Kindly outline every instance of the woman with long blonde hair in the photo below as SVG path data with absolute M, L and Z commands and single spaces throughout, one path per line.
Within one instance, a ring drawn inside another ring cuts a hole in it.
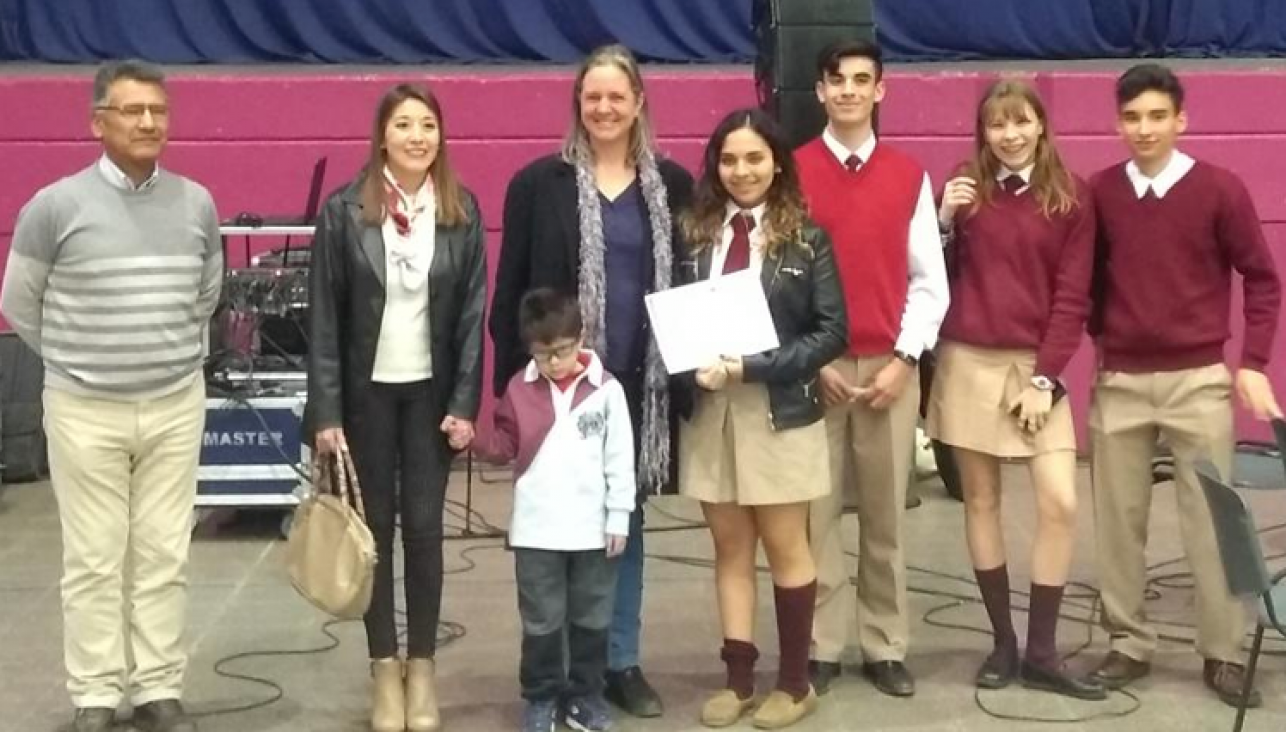
M 1055 646 L 1056 624 L 1071 560 L 1077 507 L 1075 434 L 1060 375 L 1079 345 L 1088 314 L 1094 238 L 1093 208 L 1084 183 L 1066 169 L 1057 151 L 1044 106 L 1033 88 L 1021 80 L 1005 79 L 993 84 L 978 105 L 973 156 L 946 185 L 938 217 L 946 239 L 951 302 L 942 330 L 928 416 L 929 435 L 953 447 L 963 486 L 968 547 L 995 639 L 995 647 L 975 676 L 979 688 L 1001 688 L 1019 677 L 1025 686 L 1084 699 L 1104 699 L 1106 691 L 1097 683 L 1066 674 Z M 1002 459 L 1026 460 L 1034 489 L 1037 517 L 1032 559 L 1030 609 L 1026 647 L 1022 662 L 1011 617 L 1009 578 L 1000 514 L 1001 494 L 1000 467 Z

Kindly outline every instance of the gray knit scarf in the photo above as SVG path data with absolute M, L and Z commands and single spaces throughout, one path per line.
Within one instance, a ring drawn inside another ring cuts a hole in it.
M 579 210 L 580 248 L 579 300 L 587 343 L 599 354 L 605 354 L 605 294 L 606 288 L 605 245 L 599 193 L 590 162 L 582 159 L 576 165 Z M 637 474 L 640 486 L 649 493 L 657 493 L 669 478 L 670 460 L 670 438 L 668 378 L 655 339 L 649 336 L 645 360 L 640 446 Z M 637 161 L 638 173 L 651 227 L 653 248 L 653 292 L 670 289 L 672 266 L 672 222 L 665 188 L 653 155 L 649 152 Z

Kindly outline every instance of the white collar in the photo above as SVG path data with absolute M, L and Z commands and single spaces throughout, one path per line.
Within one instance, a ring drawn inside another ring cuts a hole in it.
M 755 223 L 755 230 L 758 231 L 762 229 L 762 223 L 764 215 L 766 211 L 766 201 L 752 208 L 749 211 Z M 729 200 L 725 206 L 725 217 L 723 223 L 724 226 L 728 226 L 732 222 L 733 217 L 745 210 L 736 205 L 733 201 Z
M 1136 163 L 1132 160 L 1127 163 L 1125 169 L 1127 176 L 1132 184 L 1137 197 L 1141 200 L 1150 186 L 1158 198 L 1163 198 L 1173 186 L 1179 182 L 1194 166 L 1195 160 L 1190 156 L 1176 149 L 1172 153 L 1170 158 L 1165 167 L 1154 178 L 1149 178 L 1143 174 Z
M 582 349 L 580 355 L 588 354 L 589 362 L 577 378 L 585 378 L 596 388 L 601 387 L 604 379 L 605 371 L 601 361 L 591 349 Z M 524 381 L 528 383 L 534 382 L 543 377 L 533 358 L 528 364 L 524 372 Z
M 857 150 L 850 150 L 844 145 L 827 125 L 822 136 L 823 142 L 833 155 L 843 164 L 850 155 L 857 155 L 864 165 L 869 161 L 876 147 L 877 141 L 876 136 L 873 132 Z
M 132 179 L 122 170 L 104 153 L 99 160 L 98 166 L 100 171 L 113 186 L 130 191 L 146 191 L 153 187 L 158 179 L 160 170 L 159 165 L 154 168 L 150 176 L 140 184 L 135 185 Z
M 1002 164 L 995 175 L 997 181 L 1002 182 L 1012 175 L 1017 175 L 1021 178 L 1025 185 L 1029 185 L 1032 174 L 1034 170 L 1034 164 L 1030 164 L 1020 170 L 1016 171 L 1011 170 Z

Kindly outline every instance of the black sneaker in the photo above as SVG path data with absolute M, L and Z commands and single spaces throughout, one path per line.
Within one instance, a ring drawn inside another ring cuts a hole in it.
M 608 670 L 605 675 L 605 685 L 604 694 L 607 700 L 633 716 L 644 718 L 659 717 L 664 712 L 661 699 L 646 679 L 638 666 L 634 666 L 621 671 Z
M 612 716 L 604 699 L 596 694 L 591 696 L 573 697 L 565 702 L 563 708 L 565 724 L 572 729 L 584 732 L 605 732 L 611 729 L 612 723 Z
M 555 732 L 557 726 L 558 712 L 557 703 L 553 700 L 538 700 L 529 702 L 524 712 L 522 721 L 521 732 Z

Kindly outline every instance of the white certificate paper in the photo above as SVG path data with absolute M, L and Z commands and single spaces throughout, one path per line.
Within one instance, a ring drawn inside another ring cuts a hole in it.
M 758 272 L 746 270 L 648 295 L 645 299 L 649 319 L 668 373 L 678 374 L 713 364 L 722 356 L 748 356 L 777 348 L 779 343 Z

